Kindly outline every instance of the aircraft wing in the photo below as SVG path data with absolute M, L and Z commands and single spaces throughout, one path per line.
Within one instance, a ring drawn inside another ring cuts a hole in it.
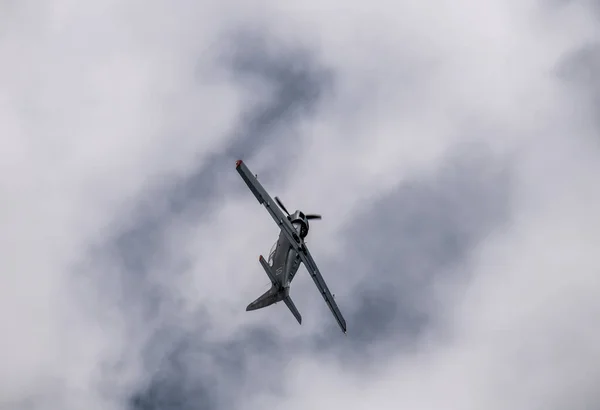
M 253 175 L 241 159 L 236 162 L 236 169 L 248 187 L 255 196 L 260 204 L 264 206 L 277 224 L 284 233 L 292 245 L 301 243 L 301 240 L 291 223 L 267 192 L 258 181 L 255 175 Z
M 288 219 L 267 192 L 258 181 L 255 175 L 253 175 L 241 159 L 236 162 L 236 169 L 251 191 L 255 196 L 260 204 L 264 205 L 271 216 L 286 236 L 290 243 L 298 253 L 301 259 L 315 283 L 318 289 L 342 329 L 346 334 L 346 323 L 316 264 L 306 246 Z
M 297 251 L 308 272 L 312 278 L 339 325 L 344 333 L 346 333 L 346 322 L 326 284 L 317 266 L 308 249 L 304 243 Z

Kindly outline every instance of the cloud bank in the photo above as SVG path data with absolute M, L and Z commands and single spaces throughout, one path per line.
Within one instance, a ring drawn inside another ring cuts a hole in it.
M 600 401 L 594 385 L 600 377 L 600 333 L 593 324 L 600 313 L 597 247 L 600 243 L 600 183 L 598 100 L 598 26 L 593 2 L 438 2 L 435 7 L 417 2 L 240 2 L 202 3 L 132 2 L 76 3 L 58 0 L 42 7 L 26 1 L 0 5 L 0 135 L 2 139 L 2 256 L 0 409 L 241 409 L 372 408 L 533 409 L 594 408 Z M 278 230 L 235 173 L 234 161 L 242 157 L 272 195 L 279 195 L 288 207 L 322 213 L 325 219 L 312 224 L 308 244 L 348 322 L 348 335 L 342 335 L 310 279 L 300 273 L 291 292 L 305 320 L 301 327 L 281 305 L 247 314 L 244 307 L 265 289 L 268 280 L 255 259 L 273 243 Z

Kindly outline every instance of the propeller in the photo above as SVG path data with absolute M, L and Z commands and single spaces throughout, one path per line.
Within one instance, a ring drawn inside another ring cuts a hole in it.
M 284 211 L 289 217 L 290 214 L 281 201 L 277 196 L 275 196 L 275 200 L 278 204 Z
M 289 216 L 290 216 L 290 214 L 283 204 L 281 200 L 276 196 L 274 198 L 277 203 L 285 213 Z M 307 214 L 309 215 L 305 215 L 305 216 L 307 220 L 316 219 L 322 219 L 321 215 L 315 214 Z

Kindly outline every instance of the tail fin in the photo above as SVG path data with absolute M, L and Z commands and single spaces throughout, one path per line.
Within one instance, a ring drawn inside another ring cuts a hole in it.
M 270 267 L 267 262 L 261 254 L 259 257 L 259 261 L 274 286 L 277 282 L 277 281 Z
M 245 311 L 249 311 L 263 308 L 279 301 L 283 300 L 300 325 L 302 321 L 302 317 L 289 296 L 289 287 L 282 289 L 279 288 L 277 284 L 277 280 L 266 260 L 260 254 L 259 260 L 266 273 L 269 277 L 272 283 L 271 288 L 253 302 L 248 305 Z
M 302 323 L 302 319 L 301 315 L 294 304 L 292 300 L 288 295 L 283 299 L 285 303 L 294 316 L 297 320 L 300 325 Z

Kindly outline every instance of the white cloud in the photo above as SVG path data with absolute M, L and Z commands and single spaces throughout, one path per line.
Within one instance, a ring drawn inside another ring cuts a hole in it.
M 356 214 L 404 181 L 436 167 L 448 149 L 463 141 L 484 140 L 497 154 L 511 154 L 515 162 L 511 225 L 479 245 L 472 257 L 468 282 L 443 286 L 441 328 L 454 336 L 421 345 L 416 351 L 401 350 L 368 379 L 340 369 L 336 361 L 314 363 L 310 355 L 299 354 L 283 373 L 288 396 L 271 398 L 262 392 L 245 399 L 248 408 L 276 400 L 282 408 L 346 407 L 560 408 L 594 399 L 593 381 L 598 378 L 600 335 L 592 329 L 600 306 L 594 296 L 600 287 L 594 250 L 600 242 L 597 152 L 578 136 L 594 132 L 578 123 L 554 70 L 565 54 L 590 40 L 598 32 L 583 5 L 552 12 L 530 2 L 441 2 L 434 6 L 418 2 L 317 2 L 190 5 L 167 2 L 116 2 L 99 5 L 57 1 L 47 8 L 13 5 L 0 41 L 3 63 L 0 67 L 0 109 L 2 212 L 2 291 L 1 404 L 13 407 L 30 399 L 37 408 L 120 408 L 133 387 L 151 377 L 138 367 L 148 328 L 104 301 L 104 289 L 118 290 L 118 273 L 129 275 L 117 262 L 92 259 L 97 265 L 78 268 L 91 248 L 123 223 L 125 209 L 135 218 L 135 204 L 147 187 L 166 175 L 187 176 L 225 145 L 252 95 L 230 81 L 216 57 L 230 28 L 259 27 L 283 45 L 312 47 L 324 66 L 334 69 L 334 94 L 325 94 L 317 116 L 282 125 L 277 132 L 298 132 L 298 167 L 277 193 L 289 206 L 322 213 L 325 219 L 313 227 L 312 250 L 317 260 L 344 253 L 339 235 Z M 276 228 L 235 175 L 230 186 L 217 188 L 222 210 L 194 221 L 179 215 L 166 229 L 167 258 L 149 274 L 168 287 L 169 269 L 184 260 L 190 264 L 184 276 L 173 275 L 171 291 L 181 291 L 189 311 L 203 306 L 215 324 L 210 337 L 229 338 L 249 323 L 266 322 L 291 333 L 290 340 L 306 338 L 322 322 L 334 325 L 317 293 L 297 297 L 315 304 L 301 309 L 306 323 L 299 328 L 284 309 L 245 313 L 244 306 L 259 294 L 264 277 L 255 258 L 271 246 Z M 100 368 L 117 357 L 125 361 L 123 381 L 109 383 L 109 391 L 99 391 Z M 246 161 L 256 170 L 277 162 L 276 149 L 268 144 Z M 324 274 L 333 291 L 348 286 L 341 271 Z M 238 190 L 242 199 L 235 204 L 223 193 Z M 311 292 L 308 277 L 298 286 Z
M 218 82 L 218 75 L 199 94 L 195 70 L 198 66 L 198 48 L 210 39 L 202 34 L 202 28 L 209 29 L 210 19 L 197 29 L 195 21 L 183 25 L 183 13 L 167 28 L 158 12 L 149 8 L 144 12 L 132 4 L 118 8 L 117 3 L 95 8 L 93 4 L 56 2 L 48 8 L 15 6 L 6 35 L 0 42 L 4 58 L 0 71 L 2 95 L 0 108 L 3 170 L 0 181 L 4 199 L 2 209 L 2 314 L 3 332 L 1 358 L 3 362 L 1 404 L 14 403 L 36 395 L 37 385 L 48 385 L 53 379 L 58 389 L 40 390 L 43 402 L 49 394 L 61 408 L 105 408 L 95 392 L 94 377 L 108 350 L 126 347 L 119 323 L 94 323 L 105 315 L 77 317 L 83 295 L 73 295 L 74 282 L 92 271 L 72 271 L 96 235 L 104 230 L 118 208 L 139 194 L 146 184 L 146 179 L 158 174 L 185 171 L 191 166 L 196 151 L 219 144 L 219 135 L 229 127 L 237 112 L 237 95 L 231 85 Z M 191 37 L 185 30 L 192 28 L 202 39 Z M 210 115 L 202 114 L 204 107 L 211 107 Z M 162 35 L 157 34 L 157 27 L 164 29 Z M 45 406 L 39 401 L 36 408 Z

